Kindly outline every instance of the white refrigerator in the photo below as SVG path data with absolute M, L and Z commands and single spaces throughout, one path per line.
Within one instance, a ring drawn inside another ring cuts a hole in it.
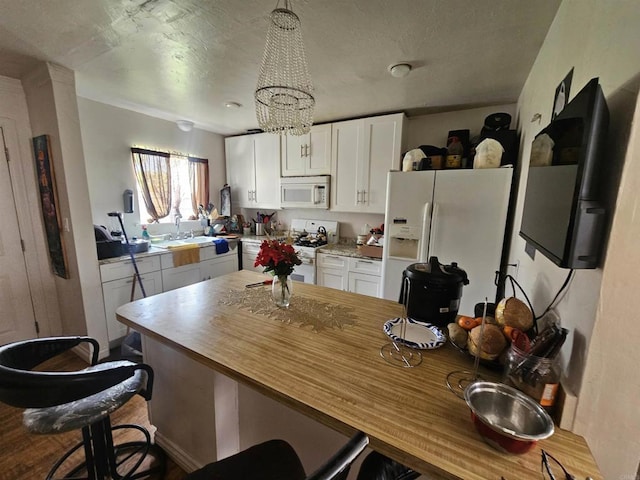
M 468 274 L 469 284 L 464 286 L 459 313 L 473 316 L 475 304 L 488 298 L 491 303 L 496 296 L 495 273 L 500 269 L 512 176 L 512 168 L 497 168 L 493 169 L 478 169 L 394 172 L 388 173 L 382 272 L 383 280 L 383 298 L 398 301 L 403 271 L 410 264 L 427 261 L 432 256 L 436 256 L 441 264 L 455 263 Z

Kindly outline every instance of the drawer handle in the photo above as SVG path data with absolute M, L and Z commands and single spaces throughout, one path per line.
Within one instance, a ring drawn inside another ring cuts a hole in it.
M 359 260 L 358 263 L 371 264 L 375 263 L 373 261 Z
M 125 281 L 126 284 L 130 284 L 133 283 L 134 280 L 132 279 Z M 145 279 L 145 277 L 141 277 L 143 276 L 139 277 L 141 281 L 144 281 Z

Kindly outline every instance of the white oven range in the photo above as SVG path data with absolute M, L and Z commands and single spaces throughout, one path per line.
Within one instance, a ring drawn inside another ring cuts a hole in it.
M 328 243 L 337 243 L 339 236 L 339 223 L 334 221 L 298 219 L 293 219 L 290 226 L 290 234 L 294 242 L 294 247 L 303 263 L 295 267 L 291 277 L 294 281 L 315 284 L 316 275 L 315 262 L 315 249 Z M 254 267 L 255 259 L 259 251 L 261 241 L 267 237 L 261 237 L 257 239 L 251 239 L 243 240 L 242 245 L 243 268 L 262 272 L 263 267 Z

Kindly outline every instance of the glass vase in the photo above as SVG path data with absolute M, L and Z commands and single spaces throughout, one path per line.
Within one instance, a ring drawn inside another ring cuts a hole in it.
M 272 286 L 272 297 L 275 303 L 278 307 L 287 308 L 290 303 L 290 299 L 292 292 L 292 288 L 293 282 L 289 275 L 277 275 L 279 276 L 274 276 Z

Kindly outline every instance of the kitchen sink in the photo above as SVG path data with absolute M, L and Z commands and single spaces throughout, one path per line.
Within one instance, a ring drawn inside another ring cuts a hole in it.
M 181 246 L 193 244 L 201 244 L 212 243 L 213 238 L 205 236 L 196 236 L 198 237 L 175 240 L 170 240 L 161 242 L 154 244 L 155 247 L 162 248 L 168 248 L 174 246 Z

